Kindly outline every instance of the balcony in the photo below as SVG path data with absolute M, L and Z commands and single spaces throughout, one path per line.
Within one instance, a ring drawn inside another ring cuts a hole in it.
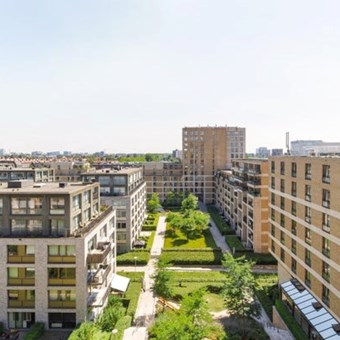
M 48 308 L 56 308 L 75 309 L 76 307 L 76 301 L 50 301 L 49 299 L 48 304 Z
M 92 289 L 90 293 L 87 300 L 87 303 L 89 307 L 100 307 L 104 305 L 111 291 L 111 285 L 107 285 L 109 286 L 103 289 Z
M 98 249 L 91 250 L 91 251 L 87 256 L 87 263 L 90 264 L 94 264 L 103 263 L 107 256 L 111 251 L 111 246 L 110 242 L 105 242 L 103 243 L 98 243 L 97 248 Z
M 35 255 L 22 255 L 24 256 L 17 255 L 13 255 L 9 254 L 8 257 L 8 263 L 34 263 L 35 261 Z
M 35 278 L 31 278 L 32 277 L 28 278 L 8 278 L 8 285 L 11 286 L 34 286 L 35 284 Z
M 102 285 L 106 280 L 108 276 L 112 269 L 112 266 L 110 265 L 104 265 L 98 269 L 95 273 L 90 273 L 89 280 L 88 279 L 89 284 L 93 286 Z
M 67 264 L 71 263 L 72 264 L 76 263 L 76 257 L 74 256 L 48 256 L 48 263 L 54 263 Z
M 76 279 L 74 278 L 64 278 L 66 279 L 60 278 L 49 278 L 48 281 L 48 285 L 51 286 L 75 286 L 76 284 Z
M 35 308 L 35 301 L 33 300 L 8 300 L 8 308 Z

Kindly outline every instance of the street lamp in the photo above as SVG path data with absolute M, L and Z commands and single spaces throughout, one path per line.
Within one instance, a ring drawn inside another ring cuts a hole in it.
M 134 259 L 135 265 L 135 274 L 136 272 L 136 263 L 137 257 L 135 255 Z

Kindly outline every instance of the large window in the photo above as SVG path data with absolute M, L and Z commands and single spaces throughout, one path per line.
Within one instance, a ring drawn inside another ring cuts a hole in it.
M 323 165 L 322 168 L 322 181 L 325 183 L 330 183 L 330 165 Z
M 322 252 L 325 256 L 330 257 L 330 240 L 324 237 L 322 239 Z
M 291 175 L 292 177 L 296 177 L 297 171 L 297 164 L 294 162 L 292 162 L 291 167 Z
M 72 200 L 73 204 L 73 209 L 75 210 L 80 209 L 81 205 L 81 196 L 79 195 L 75 195 L 77 196 L 74 196 Z
M 113 195 L 116 196 L 124 196 L 126 195 L 126 191 L 125 187 L 114 187 L 113 190 Z
M 294 182 L 291 182 L 291 195 L 295 197 L 296 197 L 297 193 L 297 186 L 296 182 L 292 181 Z
M 56 197 L 52 197 L 50 200 L 50 214 L 56 215 L 59 214 L 64 214 L 65 212 L 65 200 L 64 198 Z
M 76 254 L 76 250 L 74 245 L 50 245 L 52 246 L 48 246 L 48 252 L 49 256 L 75 256 Z
M 76 272 L 75 268 L 48 268 L 48 278 L 51 279 L 75 279 L 76 277 Z
M 328 208 L 330 208 L 330 192 L 329 190 L 323 189 L 322 192 L 322 206 Z
M 306 164 L 305 165 L 305 179 L 310 180 L 311 178 L 312 172 L 311 174 L 312 169 L 311 171 L 311 165 L 312 164 L 308 163 Z
M 76 327 L 76 313 L 50 313 L 48 314 L 49 318 L 49 327 L 52 328 L 70 328 L 72 329 Z
M 42 212 L 42 199 L 40 198 L 11 198 L 11 210 L 12 214 L 41 214 Z
M 0 197 L 0 216 L 3 212 L 3 198 Z
M 309 207 L 305 207 L 305 220 L 307 223 L 311 223 L 311 208 Z
M 325 213 L 323 213 L 322 216 L 322 220 L 323 222 L 322 227 L 323 231 L 325 231 L 329 233 L 330 231 L 330 215 L 329 215 Z
M 113 179 L 113 184 L 116 185 L 126 185 L 126 176 L 114 176 Z
M 330 268 L 329 264 L 323 261 L 322 264 L 322 276 L 328 283 L 330 280 Z
M 30 220 L 16 219 L 12 219 L 11 222 L 11 235 L 16 236 L 38 236 L 42 235 L 42 221 L 40 220 Z
M 311 201 L 311 185 L 305 185 L 305 200 L 307 201 Z
M 63 219 L 53 219 L 51 220 L 50 221 L 50 232 L 51 236 L 57 236 L 55 237 L 62 236 L 66 236 L 65 233 L 65 223 Z

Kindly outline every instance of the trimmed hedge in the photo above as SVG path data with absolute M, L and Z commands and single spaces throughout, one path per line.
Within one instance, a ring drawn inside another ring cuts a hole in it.
M 161 253 L 160 260 L 167 264 L 178 265 L 217 265 L 221 264 L 222 254 L 221 250 L 215 251 L 190 251 L 180 250 L 182 251 L 176 250 L 178 251 L 168 251 Z
M 231 226 L 226 223 L 221 217 L 219 214 L 217 209 L 213 206 L 208 206 L 207 208 L 209 213 L 215 224 L 219 230 L 222 235 L 233 235 L 236 233 L 235 232 L 231 227 Z
M 118 320 L 114 328 L 118 330 L 118 333 L 114 334 L 111 336 L 111 340 L 119 340 L 123 339 L 124 331 L 126 329 L 130 327 L 132 322 L 132 316 L 128 315 L 126 315 Z
M 245 256 L 247 260 L 250 260 L 255 262 L 256 264 L 261 265 L 277 265 L 277 260 L 270 254 L 253 253 L 252 251 L 245 251 L 243 252 L 235 252 L 234 257 L 238 257 Z
M 31 327 L 28 333 L 27 332 L 24 338 L 26 340 L 34 340 L 38 339 L 43 335 L 45 326 L 44 323 L 38 322 Z
M 182 251 L 189 252 L 219 252 L 222 250 L 219 248 L 179 248 L 173 247 L 175 248 L 167 248 L 162 250 L 162 252 L 184 252 Z
M 149 213 L 147 218 L 144 222 L 142 228 L 143 231 L 154 231 L 156 230 L 159 218 L 159 213 L 154 214 L 150 213 Z
M 285 323 L 295 338 L 299 340 L 307 340 L 308 338 L 302 329 L 291 314 L 285 305 L 281 300 L 276 300 L 275 302 L 275 306 L 278 312 Z
M 146 265 L 148 262 L 150 258 L 150 252 L 146 250 L 136 250 L 130 252 L 118 255 L 117 256 L 117 265 L 121 266 L 122 265 Z
M 233 235 L 229 235 L 225 236 L 226 243 L 227 243 L 231 250 L 235 249 L 236 252 L 244 251 L 245 249 L 238 237 L 239 236 Z

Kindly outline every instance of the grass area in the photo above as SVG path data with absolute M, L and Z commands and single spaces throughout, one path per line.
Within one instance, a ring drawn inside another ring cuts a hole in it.
M 204 230 L 202 236 L 196 239 L 189 239 L 189 241 L 181 231 L 177 230 L 174 233 L 168 225 L 166 230 L 164 247 L 165 249 L 174 248 L 179 248 L 184 249 L 189 248 L 193 249 L 194 248 L 216 248 L 216 244 L 209 230 L 208 229 Z
M 207 292 L 204 296 L 204 298 L 207 303 L 209 308 L 209 312 L 219 312 L 225 310 L 224 302 L 223 297 L 219 294 L 215 293 L 211 293 Z
M 171 271 L 171 277 L 173 285 L 173 290 L 174 294 L 177 298 L 181 298 L 185 295 L 190 293 L 194 291 L 205 287 L 209 289 L 210 292 L 206 294 L 216 294 L 221 288 L 227 277 L 226 273 L 220 272 L 177 272 Z
M 280 300 L 276 300 L 275 305 L 276 308 L 280 315 L 291 332 L 296 339 L 301 340 L 307 340 L 308 338 L 302 329 L 291 314 L 285 304 Z
M 244 251 L 245 249 L 240 240 L 236 235 L 226 235 L 225 238 L 226 242 L 232 251 L 235 250 L 236 252 L 240 251 Z
M 127 277 L 131 279 L 127 290 L 124 296 L 124 304 L 127 308 L 126 314 L 131 316 L 133 317 L 135 313 L 137 306 L 140 293 L 141 289 L 141 283 L 144 276 L 144 272 L 118 272 L 118 274 Z
M 146 219 L 143 224 L 142 229 L 144 231 L 155 231 L 157 227 L 158 222 L 160 214 L 161 213 L 148 213 L 148 215 Z
M 146 265 L 148 262 L 150 258 L 150 251 L 148 250 L 140 250 L 136 251 L 131 251 L 123 254 L 117 255 L 117 264 L 118 266 L 125 265 Z
M 155 236 L 155 233 L 157 232 L 154 231 L 153 230 L 147 240 L 146 249 L 151 249 L 152 247 Z
M 217 208 L 211 205 L 207 207 L 209 213 L 214 222 L 222 235 L 231 235 L 235 234 L 234 230 L 232 229 L 230 225 L 229 225 L 223 220 L 219 214 Z

